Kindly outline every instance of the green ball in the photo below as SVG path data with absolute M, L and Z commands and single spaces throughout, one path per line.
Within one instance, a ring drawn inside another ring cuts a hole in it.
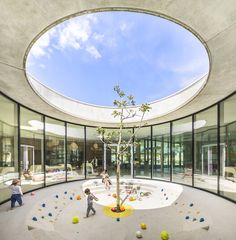
M 72 223 L 75 224 L 77 224 L 79 221 L 79 217 L 78 216 L 74 216 L 72 219 Z
M 169 239 L 169 235 L 167 231 L 163 230 L 165 231 L 162 231 L 160 235 L 161 235 L 161 239 L 164 240 L 168 240 Z

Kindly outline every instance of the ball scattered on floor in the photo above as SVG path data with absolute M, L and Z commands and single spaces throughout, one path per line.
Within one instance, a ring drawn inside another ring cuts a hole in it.
M 31 192 L 30 195 L 33 196 L 35 195 L 35 192 Z
M 79 195 L 77 195 L 76 199 L 79 200 L 81 200 L 81 196 Z
M 168 240 L 169 239 L 169 235 L 167 231 L 163 230 L 160 235 L 162 240 Z
M 188 206 L 193 207 L 195 205 L 192 203 Z
M 188 220 L 189 218 L 189 216 L 186 216 L 185 219 Z
M 142 234 L 141 231 L 136 231 L 136 237 L 138 238 L 142 238 Z
M 43 202 L 42 207 L 46 207 L 46 204 L 44 203 Z
M 119 222 L 120 220 L 120 218 L 116 218 L 116 221 Z
M 113 198 L 116 198 L 117 196 L 116 192 L 115 194 L 114 192 L 112 195 Z
M 198 221 L 203 222 L 206 220 L 204 218 L 199 218 L 201 219 Z
M 32 218 L 33 221 L 37 221 L 37 218 L 35 217 Z
M 48 216 L 52 217 L 52 213 L 48 213 Z
M 57 195 L 54 197 L 59 198 L 59 196 Z
M 73 224 L 75 224 L 79 223 L 79 217 L 77 216 L 73 216 L 72 221 Z
M 147 229 L 147 225 L 145 223 L 141 223 L 140 226 L 141 229 L 146 230 Z

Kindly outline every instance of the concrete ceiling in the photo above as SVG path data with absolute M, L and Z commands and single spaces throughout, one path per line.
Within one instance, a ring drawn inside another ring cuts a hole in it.
M 180 24 L 195 34 L 202 42 L 205 46 L 208 52 L 210 61 L 210 71 L 207 83 L 201 92 L 187 104 L 176 111 L 161 117 L 155 118 L 149 121 L 149 124 L 160 123 L 179 118 L 198 111 L 215 103 L 227 96 L 236 90 L 236 60 L 235 56 L 236 50 L 236 0 L 230 0 L 225 1 L 217 0 L 212 1 L 198 0 L 141 0 L 143 1 L 131 0 L 124 1 L 116 0 L 62 0 L 58 1 L 36 0 L 1 0 L 0 5 L 1 12 L 0 25 L 0 91 L 16 101 L 34 110 L 52 117 L 75 123 L 97 126 L 97 122 L 77 118 L 56 109 L 45 102 L 37 95 L 28 83 L 24 69 L 25 58 L 30 47 L 41 34 L 56 24 L 64 20 L 77 15 L 97 11 L 124 10 L 145 12 L 167 18 Z M 106 123 L 105 126 L 115 126 L 115 123 Z

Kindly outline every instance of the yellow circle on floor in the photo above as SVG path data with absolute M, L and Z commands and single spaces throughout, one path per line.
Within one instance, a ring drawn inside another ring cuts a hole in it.
M 104 214 L 109 217 L 116 218 L 121 218 L 130 216 L 133 212 L 133 208 L 131 206 L 127 205 L 121 205 L 125 207 L 125 211 L 119 213 L 111 211 L 112 206 L 113 207 L 116 207 L 116 204 L 109 204 L 111 205 L 104 206 L 103 211 Z

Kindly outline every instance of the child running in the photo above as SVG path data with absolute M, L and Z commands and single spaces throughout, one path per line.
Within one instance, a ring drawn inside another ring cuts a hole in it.
M 99 201 L 98 200 L 98 198 L 96 197 L 91 193 L 89 188 L 86 188 L 85 191 L 84 191 L 87 196 L 87 210 L 86 217 L 84 218 L 88 218 L 89 216 L 90 210 L 94 211 L 93 212 L 93 215 L 97 214 L 96 213 L 95 209 L 93 207 L 93 200 Z

